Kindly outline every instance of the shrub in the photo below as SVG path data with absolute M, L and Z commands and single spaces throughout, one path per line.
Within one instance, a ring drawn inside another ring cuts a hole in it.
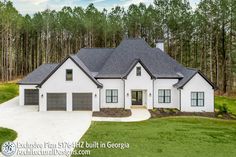
M 219 113 L 224 113 L 225 114 L 229 113 L 229 110 L 226 104 L 222 104 L 224 105 L 220 105 L 219 108 Z

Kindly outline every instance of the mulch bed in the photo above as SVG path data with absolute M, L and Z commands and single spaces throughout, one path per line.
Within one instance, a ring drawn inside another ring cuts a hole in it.
M 149 110 L 150 113 L 152 118 L 159 117 L 159 118 L 163 117 L 176 116 L 199 116 L 215 118 L 224 119 L 236 120 L 236 117 L 234 115 L 228 114 L 221 114 L 217 112 L 211 113 L 213 112 L 182 112 L 177 109 L 166 109 L 160 108 L 156 108 L 152 110 Z
M 97 112 L 93 112 L 93 116 L 98 117 L 127 117 L 131 116 L 131 110 L 119 108 L 101 108 L 103 109 L 99 109 L 101 110 Z

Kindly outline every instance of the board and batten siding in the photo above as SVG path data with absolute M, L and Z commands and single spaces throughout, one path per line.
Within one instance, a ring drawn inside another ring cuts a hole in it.
M 183 88 L 181 91 L 181 111 L 190 112 L 214 112 L 214 91 L 213 87 L 201 76 L 202 75 L 196 74 Z M 204 92 L 204 105 L 203 107 L 195 106 L 191 106 L 191 92 Z
M 76 65 L 69 57 L 54 73 L 54 74 L 49 77 L 47 81 L 43 84 L 39 91 L 40 99 L 39 98 L 40 106 L 40 111 L 46 111 L 47 107 L 46 105 L 47 103 L 47 93 L 66 93 L 67 95 L 67 111 L 72 111 L 72 93 L 92 93 L 92 102 L 93 106 L 92 107 L 93 111 L 99 111 L 99 89 L 95 83 Z M 71 81 L 66 81 L 66 69 L 72 69 L 73 71 L 73 80 Z

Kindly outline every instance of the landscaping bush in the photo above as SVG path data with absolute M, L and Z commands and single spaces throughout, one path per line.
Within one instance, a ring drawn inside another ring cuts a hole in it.
M 224 113 L 225 114 L 229 113 L 229 110 L 226 104 L 222 104 L 224 105 L 220 105 L 219 108 L 219 113 Z

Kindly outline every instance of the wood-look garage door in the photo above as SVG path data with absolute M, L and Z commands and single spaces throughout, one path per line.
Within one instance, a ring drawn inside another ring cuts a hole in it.
M 24 101 L 25 105 L 39 105 L 39 90 L 37 89 L 25 89 L 24 92 Z
M 92 110 L 92 93 L 72 93 L 73 105 L 73 110 Z
M 47 110 L 50 111 L 66 111 L 66 93 L 47 93 Z

